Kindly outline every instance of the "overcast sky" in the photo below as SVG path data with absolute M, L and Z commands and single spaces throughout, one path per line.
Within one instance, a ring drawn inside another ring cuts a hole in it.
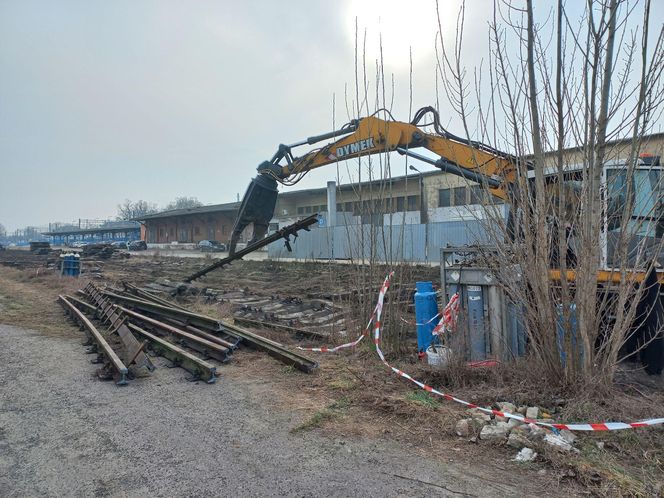
M 396 88 L 393 111 L 397 120 L 409 119 L 409 46 L 414 47 L 413 108 L 436 104 L 434 40 L 437 28 L 434 1 L 345 0 L 332 2 L 294 1 L 180 1 L 102 0 L 60 1 L 0 0 L 0 221 L 10 229 L 78 219 L 115 217 L 118 202 L 142 199 L 163 205 L 179 196 L 194 196 L 204 203 L 228 202 L 243 194 L 260 161 L 269 159 L 279 145 L 328 131 L 347 120 L 345 93 L 354 94 L 354 17 L 373 43 L 382 31 L 387 77 L 393 74 Z M 472 0 L 467 8 L 465 63 L 472 68 L 487 54 L 487 23 L 492 4 L 491 0 Z M 320 187 L 337 176 L 335 166 L 314 172 L 295 188 Z M 441 1 L 445 37 L 452 38 L 459 1 Z M 456 121 L 446 116 L 443 104 L 444 123 L 458 130 Z M 374 47 L 366 55 L 370 62 L 377 56 Z M 397 159 L 397 169 L 406 167 L 402 159 Z

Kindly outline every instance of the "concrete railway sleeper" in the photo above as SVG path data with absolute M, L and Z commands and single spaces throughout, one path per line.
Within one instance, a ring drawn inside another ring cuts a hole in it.
M 104 363 L 104 368 L 110 368 L 116 372 L 116 385 L 127 385 L 128 369 L 108 343 L 103 336 L 86 316 L 71 302 L 63 295 L 59 295 L 59 300 L 66 313 L 82 325 L 88 338 L 88 342 L 92 348 L 91 352 L 97 353 L 97 359 L 92 363 Z

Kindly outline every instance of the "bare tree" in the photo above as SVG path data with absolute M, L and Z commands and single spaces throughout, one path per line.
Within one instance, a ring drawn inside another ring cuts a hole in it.
M 127 220 L 141 218 L 139 217 L 157 212 L 157 205 L 143 200 L 139 200 L 134 202 L 128 199 L 126 199 L 122 204 L 118 204 L 117 209 L 118 213 L 117 218 L 120 220 Z
M 551 381 L 598 381 L 606 386 L 612 381 L 622 347 L 636 331 L 634 324 L 642 319 L 641 299 L 649 290 L 644 276 L 653 270 L 662 247 L 661 170 L 639 161 L 648 133 L 661 113 L 663 99 L 664 31 L 660 23 L 654 47 L 650 47 L 650 0 L 644 2 L 640 27 L 635 5 L 625 0 L 587 1 L 582 19 L 573 18 L 562 0 L 558 0 L 554 15 L 537 12 L 531 0 L 522 5 L 507 1 L 494 3 L 494 18 L 490 26 L 489 82 L 475 82 L 475 107 L 457 96 L 467 96 L 468 88 L 461 53 L 462 36 L 457 36 L 454 51 L 441 42 L 439 66 L 446 93 L 456 95 L 455 106 L 464 123 L 476 122 L 476 132 L 485 141 L 518 157 L 510 184 L 512 216 L 508 221 L 493 210 L 486 227 L 497 250 L 486 256 L 507 296 L 521 308 L 533 360 L 542 363 Z M 456 32 L 462 33 L 463 14 Z M 548 50 L 552 39 L 556 50 Z
M 199 207 L 203 205 L 196 197 L 177 197 L 176 199 L 168 204 L 165 209 L 166 210 L 183 209 Z

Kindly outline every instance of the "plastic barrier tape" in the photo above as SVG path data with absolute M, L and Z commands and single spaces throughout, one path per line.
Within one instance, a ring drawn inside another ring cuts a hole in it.
M 397 375 L 410 381 L 425 391 L 443 398 L 480 411 L 485 413 L 507 418 L 514 419 L 527 424 L 532 424 L 555 430 L 586 431 L 610 431 L 652 426 L 664 424 L 664 418 L 649 419 L 630 423 L 618 422 L 584 423 L 561 424 L 544 422 L 528 418 L 521 415 L 483 407 L 474 404 L 438 390 L 416 379 L 388 363 L 380 347 L 381 317 L 385 295 L 387 291 L 394 272 L 390 272 L 381 287 L 377 303 L 367 327 L 356 341 L 332 348 L 297 348 L 305 351 L 324 352 L 333 352 L 357 345 L 366 335 L 372 323 L 374 324 L 374 342 L 378 356 L 384 365 Z

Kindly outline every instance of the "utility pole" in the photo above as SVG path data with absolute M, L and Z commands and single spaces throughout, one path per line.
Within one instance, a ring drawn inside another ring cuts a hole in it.
M 420 205 L 420 223 L 424 224 L 425 236 L 425 249 L 424 247 L 425 262 L 428 262 L 428 241 L 429 237 L 427 205 L 426 203 L 424 185 L 423 173 L 416 168 L 410 164 L 409 169 L 418 173 L 419 177 Z

